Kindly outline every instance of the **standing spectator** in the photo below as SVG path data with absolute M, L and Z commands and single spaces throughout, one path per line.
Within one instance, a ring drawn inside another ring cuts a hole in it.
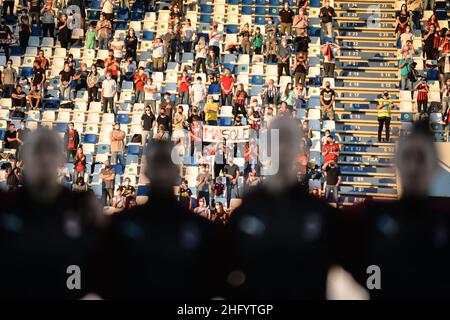
M 246 115 L 246 107 L 248 96 L 247 92 L 246 92 L 243 84 L 239 83 L 236 88 L 235 95 L 233 110 L 233 114 L 235 117 L 240 114 Z
M 326 77 L 330 77 L 334 78 L 335 62 L 335 57 L 338 52 L 339 52 L 340 48 L 338 45 L 330 42 L 327 42 L 325 45 L 321 45 L 321 51 L 324 58 L 323 62 L 324 76 Z
M 40 12 L 42 5 L 42 0 L 29 0 L 28 3 L 28 10 L 29 14 L 32 19 L 32 24 L 39 24 L 40 22 Z
M 231 75 L 231 71 L 229 68 L 225 68 L 225 71 L 223 76 L 222 76 L 220 81 L 222 105 L 226 105 L 230 106 L 232 105 L 233 89 L 235 81 L 233 76 Z
M 192 105 L 197 107 L 201 110 L 203 110 L 203 105 L 205 101 L 206 95 L 206 89 L 203 83 L 202 82 L 202 78 L 198 76 L 195 82 L 191 87 L 190 97 L 191 103 Z
M 207 125 L 218 125 L 218 120 L 219 106 L 215 101 L 214 103 L 213 97 L 212 95 L 208 95 L 207 102 L 205 105 L 204 109 L 205 115 L 205 121 Z
M 10 54 L 10 45 L 16 43 L 17 41 L 16 37 L 14 35 L 11 30 L 6 24 L 4 19 L 2 18 L 0 21 L 0 47 L 4 49 L 5 55 L 6 60 L 9 60 Z
M 145 100 L 145 105 L 150 107 L 153 114 L 157 113 L 156 112 L 156 104 L 158 88 L 154 83 L 153 85 L 153 79 L 150 77 L 148 77 L 146 83 L 144 87 L 145 95 L 144 94 Z
M 192 51 L 192 43 L 194 36 L 194 32 L 195 34 L 194 28 L 192 27 L 190 19 L 186 19 L 183 24 L 181 31 L 182 40 L 183 50 L 186 54 L 187 53 Z
M 224 174 L 226 178 L 226 190 L 227 204 L 227 208 L 230 209 L 231 198 L 232 198 L 234 192 L 234 196 L 236 195 L 238 188 L 238 180 L 240 176 L 240 173 L 239 168 L 235 163 L 234 165 L 234 160 L 232 156 L 231 155 L 228 157 L 228 161 L 224 168 Z
M 134 76 L 134 82 L 136 93 L 135 99 L 135 103 L 143 103 L 145 99 L 145 96 L 144 87 L 148 77 L 147 76 L 144 71 L 144 67 L 140 67 L 137 72 Z
M 84 177 L 86 170 L 86 157 L 81 146 L 78 146 L 74 159 L 73 164 L 74 162 L 74 177 L 76 181 L 79 177 L 85 178 Z
M 113 39 L 110 43 L 110 47 L 114 54 L 114 57 L 120 60 L 123 56 L 123 51 L 125 44 L 118 34 L 116 34 L 113 38 Z
M 111 0 L 102 0 L 100 4 L 100 6 L 102 10 L 101 12 L 107 20 L 112 21 L 114 17 L 113 18 L 114 2 Z
M 197 175 L 196 182 L 197 196 L 197 200 L 200 201 L 200 199 L 204 199 L 207 205 L 211 204 L 210 203 L 210 192 L 212 179 L 209 170 L 209 166 L 206 164 L 202 164 L 199 168 L 199 174 Z
M 87 70 L 87 64 L 83 62 L 80 66 L 81 66 L 79 70 L 77 71 L 73 77 L 73 79 L 75 82 L 75 89 L 74 98 L 76 98 L 79 91 L 83 89 L 86 90 L 88 89 L 87 84 L 88 71 Z
M 42 105 L 42 96 L 40 90 L 39 91 L 36 85 L 32 84 L 31 87 L 31 89 L 28 94 L 28 101 L 30 105 L 30 109 L 32 110 L 36 110 L 40 108 Z
M 115 168 L 111 165 L 109 160 L 104 161 L 104 168 L 101 169 L 100 173 L 100 177 L 102 180 L 102 194 L 103 202 L 104 206 L 109 206 L 113 198 L 114 182 L 116 174 Z
M 430 31 L 431 27 L 435 27 L 434 28 L 436 32 L 440 31 L 440 27 L 439 23 L 435 14 L 432 14 L 429 18 L 425 25 L 425 31 Z
M 20 29 L 19 33 L 20 47 L 25 51 L 28 45 L 28 41 L 31 33 L 31 20 L 27 13 L 27 9 L 23 9 L 21 14 L 19 18 L 19 25 Z M 11 2 L 14 4 L 14 1 Z M 5 1 L 4 4 L 5 6 Z
M 218 56 L 215 53 L 213 49 L 209 49 L 208 52 L 208 54 L 206 60 L 206 71 L 208 75 L 212 75 L 215 76 L 219 74 L 220 60 Z
M 141 118 L 142 138 L 142 146 L 145 146 L 149 139 L 151 140 L 152 138 L 152 133 L 154 128 L 156 124 L 156 118 L 149 105 L 147 105 L 145 109 L 145 111 Z
M 326 164 L 330 162 L 331 161 L 335 161 L 333 162 L 338 163 L 338 159 L 340 154 L 340 149 L 339 144 L 334 141 L 334 137 L 331 135 L 329 135 L 325 144 L 323 145 L 322 150 L 322 154 L 324 158 L 324 163 Z
M 410 64 L 414 62 L 414 60 L 410 58 L 408 58 L 408 53 L 406 52 L 402 52 L 402 57 L 399 61 L 399 66 L 401 77 L 400 89 L 403 90 L 411 90 L 412 88 L 411 80 L 409 79 L 408 75 L 411 70 L 410 68 Z
M 308 16 L 304 13 L 304 9 L 299 9 L 298 13 L 299 14 L 294 17 L 293 22 L 293 29 L 296 31 L 296 35 L 299 37 L 307 36 L 307 30 L 306 32 L 308 25 Z
M 117 85 L 116 81 L 112 78 L 110 71 L 106 75 L 106 79 L 104 80 L 102 84 L 101 95 L 101 99 L 103 106 L 103 112 L 106 113 L 108 112 L 108 105 L 109 105 L 111 113 L 115 113 L 114 102 L 114 98 L 117 93 Z
M 442 89 L 444 87 L 447 80 L 450 79 L 450 51 L 448 51 L 439 59 L 437 65 L 440 75 L 440 85 Z
M 280 81 L 280 79 L 283 74 L 283 68 L 284 70 L 286 75 L 290 77 L 290 57 L 292 53 L 292 52 L 291 48 L 287 46 L 287 39 L 282 39 L 281 44 L 278 48 L 277 52 L 278 66 L 278 84 Z
M 38 54 L 35 59 L 35 60 L 43 70 L 47 70 L 49 67 L 49 60 L 44 56 L 44 52 L 43 50 L 39 50 Z
M 85 39 L 85 49 L 95 49 L 96 47 L 96 42 L 97 32 L 95 29 L 95 25 L 92 21 L 89 25 L 87 32 L 86 30 Z
M 294 104 L 295 110 L 306 107 L 306 103 L 307 95 L 306 86 L 298 82 L 294 90 L 295 96 L 295 100 Z
M 321 117 L 324 121 L 326 116 L 330 120 L 334 120 L 334 111 L 333 106 L 335 99 L 335 93 L 333 89 L 331 89 L 331 86 L 329 81 L 328 80 L 325 84 L 325 89 L 322 89 L 320 94 L 321 110 Z
M 262 34 L 261 35 L 261 31 L 260 27 L 256 27 L 255 30 L 254 34 L 252 38 L 252 45 L 254 52 L 254 54 L 259 55 L 263 54 L 262 53 L 262 49 L 264 42 L 264 38 Z
M 248 23 L 245 23 L 241 30 L 241 31 L 238 35 L 240 38 L 241 39 L 240 44 L 242 51 L 243 54 L 249 54 L 250 52 L 250 47 L 251 45 L 250 40 L 251 34 L 250 30 L 249 25 Z
M 410 13 L 410 16 L 414 24 L 414 28 L 418 30 L 421 30 L 420 21 L 422 19 L 423 13 L 423 0 L 407 0 L 406 4 L 408 9 Z
M 179 193 L 178 200 L 181 206 L 186 209 L 191 209 L 192 207 L 192 192 L 190 188 L 188 186 L 188 181 L 184 179 L 183 179 L 181 184 L 179 187 Z
M 402 4 L 401 9 L 396 15 L 396 23 L 397 23 L 396 27 L 396 31 L 397 37 L 398 37 L 406 31 L 406 27 L 411 25 L 410 24 L 410 13 L 408 12 L 406 4 Z
M 153 71 L 163 71 L 164 69 L 164 58 L 166 54 L 166 48 L 162 41 L 163 40 L 159 37 L 158 36 L 152 46 L 153 51 L 152 52 L 152 57 Z
M 442 113 L 445 121 L 445 117 L 450 107 L 450 78 L 448 78 L 445 83 L 446 84 L 442 86 Z
M 100 79 L 100 75 L 97 71 L 97 67 L 93 64 L 91 67 L 91 70 L 88 75 L 86 80 L 88 95 L 88 103 L 87 108 L 89 111 L 89 106 L 92 101 L 98 101 L 98 91 Z
M 21 120 L 20 123 L 20 127 L 17 131 L 17 140 L 19 144 L 16 155 L 16 159 L 20 160 L 21 158 L 21 156 L 22 148 L 24 144 L 29 136 L 31 132 L 29 128 L 26 127 L 26 123 L 25 120 Z
M 295 94 L 293 88 L 292 83 L 287 83 L 285 89 L 282 93 L 281 97 L 281 101 L 286 103 L 287 107 L 291 110 L 295 102 Z
M 124 209 L 126 205 L 125 202 L 126 202 L 126 198 L 123 195 L 123 189 L 122 187 L 118 187 L 116 191 L 116 195 L 112 198 L 111 205 L 113 208 L 120 209 Z
M 162 124 L 161 123 L 158 127 L 157 132 L 153 138 L 154 141 L 168 141 L 169 139 L 169 133 L 166 126 Z M 158 119 L 160 118 L 159 116 Z
M 216 57 L 220 56 L 220 49 L 221 33 L 218 29 L 218 23 L 216 22 L 214 22 L 211 29 L 209 33 L 209 40 L 210 38 L 209 47 L 211 50 L 212 48 Z
M 279 90 L 275 85 L 274 79 L 270 79 L 267 86 L 264 90 L 262 94 L 262 100 L 265 106 L 271 106 L 272 108 L 276 107 L 279 103 L 280 99 L 280 94 Z
M 2 94 L 3 98 L 10 98 L 13 90 L 17 81 L 17 73 L 16 69 L 12 67 L 12 61 L 10 58 L 7 62 L 7 66 L 3 70 L 1 74 L 1 78 L 3 86 L 3 92 Z
M 327 38 L 333 38 L 333 27 L 332 25 L 333 21 L 333 17 L 337 16 L 335 11 L 333 7 L 330 6 L 329 0 L 324 0 L 324 6 L 320 9 L 319 18 L 321 18 L 322 26 L 322 30 L 326 31 L 325 32 L 323 36 Z
M 179 34 L 175 32 L 173 27 L 169 27 L 167 33 L 163 36 L 163 40 L 168 44 L 167 51 L 168 56 L 167 57 L 167 61 L 175 62 L 176 53 L 177 53 L 180 42 Z
M 402 49 L 406 47 L 407 46 L 407 42 L 410 41 L 412 51 L 414 52 L 412 45 L 414 40 L 414 36 L 411 32 L 411 28 L 409 25 L 405 28 L 405 32 L 400 36 L 401 46 Z
M 69 65 L 65 64 L 64 69 L 60 71 L 59 76 L 59 82 L 61 97 L 62 99 L 67 100 L 71 99 L 71 86 L 73 79 L 72 72 L 70 69 Z
M 292 29 L 293 19 L 295 15 L 295 13 L 289 7 L 289 3 L 287 0 L 284 4 L 284 7 L 280 10 L 279 11 L 278 19 L 279 23 L 279 30 L 281 34 L 284 34 L 291 35 Z
M 42 15 L 42 19 L 41 19 L 43 31 L 43 36 L 46 37 L 50 37 L 54 38 L 55 30 L 55 12 L 52 7 L 52 2 L 47 2 L 42 8 L 40 12 Z
M 114 50 L 110 49 L 108 52 L 108 57 L 104 59 L 104 62 L 105 74 L 109 73 L 107 72 L 111 73 L 112 78 L 117 81 L 118 79 L 119 69 L 119 65 L 117 59 L 114 55 Z
M 385 126 L 386 132 L 386 138 L 385 142 L 389 142 L 390 132 L 391 111 L 394 107 L 392 100 L 389 97 L 389 93 L 386 89 L 383 94 L 383 97 L 378 100 L 378 106 L 377 104 L 378 114 L 378 120 L 379 124 L 378 131 L 378 142 L 382 142 L 381 135 L 382 135 L 383 125 Z
M 414 90 L 418 91 L 417 98 L 417 104 L 418 112 L 422 114 L 422 111 L 424 114 L 428 112 L 428 97 L 429 87 L 427 84 L 426 80 L 421 76 L 419 76 L 418 82 L 415 86 Z
M 127 33 L 125 40 L 126 53 L 126 57 L 132 57 L 135 62 L 137 59 L 137 53 L 138 39 L 133 28 L 130 28 Z
M 434 25 L 431 25 L 428 32 L 423 36 L 424 45 L 423 46 L 423 53 L 424 57 L 428 60 L 432 60 L 438 57 L 438 51 L 440 43 L 440 38 L 439 34 Z
M 267 20 L 267 24 L 265 26 L 265 34 L 266 38 L 265 39 L 265 44 L 266 48 L 269 47 L 270 44 L 275 37 L 277 33 L 277 27 L 274 21 L 273 17 L 269 16 Z
M 325 200 L 335 202 L 336 208 L 338 205 L 339 199 L 338 188 L 340 184 L 341 180 L 341 173 L 339 167 L 333 159 L 323 164 L 322 168 L 325 173 L 326 179 L 325 196 Z M 331 200 L 330 194 L 333 193 L 333 197 Z
M 8 9 L 9 7 L 9 15 L 14 15 L 14 0 L 3 0 L 3 10 L 2 14 L 3 18 L 6 18 Z
M 111 36 L 111 32 L 112 28 L 111 21 L 107 19 L 104 13 L 100 13 L 100 20 L 97 22 L 96 27 L 98 43 L 98 46 L 100 50 L 107 50 L 109 46 L 109 41 Z
M 13 123 L 10 123 L 9 126 L 9 130 L 7 131 L 6 132 L 4 140 L 4 148 L 8 149 L 12 149 L 17 150 L 19 143 L 15 126 Z
M 191 77 L 188 76 L 187 71 L 186 69 L 183 69 L 182 73 L 178 78 L 178 82 L 177 84 L 179 96 L 179 103 L 182 104 L 189 104 L 189 92 L 191 80 Z
M 67 21 L 67 15 L 63 14 L 62 14 L 57 25 L 58 33 L 58 39 L 60 43 L 61 47 L 67 49 L 68 47 L 71 42 L 71 31 L 68 26 Z
M 185 114 L 183 114 L 183 108 L 180 104 L 177 109 L 176 113 L 174 113 L 173 118 L 172 129 L 173 127 L 172 141 L 176 142 L 179 141 L 183 142 L 184 140 L 184 129 L 186 125 L 187 118 Z
M 305 85 L 306 76 L 308 71 L 307 72 L 307 67 L 305 59 L 303 54 L 301 53 L 297 53 L 295 63 L 293 67 L 294 69 L 294 75 L 295 83 L 296 85 L 300 83 L 303 85 Z
M 78 145 L 79 147 L 80 137 L 78 131 L 74 128 L 74 124 L 73 122 L 69 122 L 68 124 L 68 128 L 65 132 L 64 137 L 64 146 L 66 150 L 67 162 L 70 162 L 70 157 L 71 155 L 73 160 L 75 159 L 75 155 L 77 151 Z
M 194 207 L 194 213 L 204 218 L 209 220 L 211 217 L 211 211 L 209 205 L 207 205 L 206 200 L 205 198 L 202 198 L 198 199 L 198 205 L 195 209 Z
M 196 58 L 195 61 L 195 72 L 199 74 L 201 68 L 202 72 L 202 73 L 206 73 L 206 67 L 207 47 L 205 41 L 205 37 L 201 36 L 198 43 L 195 47 Z
M 111 159 L 112 163 L 117 164 L 121 163 L 122 169 L 125 165 L 124 157 L 123 157 L 125 146 L 125 145 L 124 141 L 126 136 L 125 132 L 120 129 L 120 125 L 116 122 L 113 129 L 110 134 L 110 138 L 111 144 L 110 148 L 111 150 Z
M 27 97 L 26 93 L 22 90 L 22 86 L 21 85 L 17 85 L 15 89 L 13 91 L 11 95 L 12 103 L 12 107 L 16 109 L 20 108 L 22 112 L 26 105 L 26 97 Z

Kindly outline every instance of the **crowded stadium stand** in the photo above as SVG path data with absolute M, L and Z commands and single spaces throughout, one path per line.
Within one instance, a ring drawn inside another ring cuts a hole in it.
M 220 128 L 208 141 L 203 140 L 203 151 L 197 154 L 197 149 L 180 169 L 180 180 L 187 180 L 187 185 L 174 187 L 176 193 L 186 192 L 192 199 L 191 209 L 198 207 L 199 193 L 225 205 L 231 192 L 230 207 L 235 207 L 248 186 L 258 182 L 259 167 L 246 153 L 250 137 L 228 141 L 226 152 L 234 152 L 233 158 L 241 173 L 237 179 L 237 186 L 219 188 L 230 183 L 224 169 L 214 173 L 216 155 L 226 127 L 240 134 L 243 127 L 259 130 L 270 124 L 270 106 L 274 114 L 296 118 L 306 131 L 305 156 L 299 163 L 299 174 L 319 196 L 331 196 L 325 184 L 327 134 L 333 137 L 341 179 L 336 191 L 331 192 L 341 207 L 367 199 L 396 199 L 399 193 L 394 165 L 395 144 L 401 136 L 407 134 L 415 118 L 429 117 L 437 142 L 448 142 L 448 104 L 441 103 L 450 90 L 446 83 L 450 76 L 448 25 L 450 1 L 435 0 L 432 7 L 402 11 L 403 1 L 349 0 L 306 0 L 294 1 L 266 0 L 133 1 L 89 0 L 79 8 L 82 1 L 50 1 L 38 10 L 34 7 L 37 1 L 28 0 L 30 7 L 16 1 L 13 14 L 5 12 L 4 21 L 11 34 L 1 26 L 0 39 L 4 52 L 0 57 L 2 69 L 3 97 L 0 101 L 0 134 L 3 141 L 1 183 L 4 188 L 15 188 L 13 179 L 8 180 L 9 170 L 8 163 L 20 153 L 20 143 L 8 139 L 24 118 L 26 127 L 32 130 L 40 126 L 53 128 L 63 137 L 69 154 L 61 174 L 63 182 L 71 187 L 80 175 L 79 185 L 90 189 L 110 207 L 123 208 L 121 195 L 106 199 L 105 188 L 128 193 L 127 206 L 146 202 L 150 187 L 141 166 L 146 137 L 173 140 L 183 155 L 191 152 L 182 144 L 201 136 L 193 124 L 198 121 L 211 131 Z M 223 91 L 225 70 L 229 70 L 234 80 L 230 100 Z M 169 120 L 142 120 L 148 106 L 158 119 L 162 104 Z M 379 139 L 380 111 L 384 109 L 382 124 L 390 128 L 390 137 Z M 105 187 L 105 177 L 113 171 L 103 169 L 106 160 L 111 161 L 115 174 L 109 187 Z M 6 73 L 8 57 L 17 73 L 11 84 Z M 20 97 L 12 99 L 10 89 L 17 95 L 18 83 L 25 93 L 25 103 Z M 272 79 L 275 85 L 275 96 L 266 88 Z M 46 31 L 56 22 L 55 39 Z M 91 77 L 91 66 L 97 66 L 98 78 Z M 110 98 L 114 107 L 113 114 L 106 103 Z M 88 90 L 90 81 L 94 81 L 96 90 Z M 185 117 L 177 116 L 179 104 Z M 84 153 L 75 152 L 79 143 Z M 113 77 L 106 80 L 107 68 Z M 436 32 L 429 36 L 430 25 Z M 188 129 L 184 137 L 178 132 Z M 201 114 L 192 114 L 195 107 Z

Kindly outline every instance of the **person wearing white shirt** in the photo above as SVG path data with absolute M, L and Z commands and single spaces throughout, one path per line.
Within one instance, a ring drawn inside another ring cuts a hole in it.
M 152 53 L 153 71 L 163 71 L 164 63 L 164 58 L 166 54 L 166 48 L 164 44 L 162 43 L 162 39 L 158 37 L 159 38 L 156 38 L 154 43 L 152 47 L 153 51 Z
M 115 80 L 112 77 L 110 72 L 109 71 L 106 75 L 106 79 L 103 81 L 102 85 L 101 94 L 101 98 L 103 106 L 103 112 L 106 113 L 108 112 L 108 104 L 110 107 L 111 113 L 115 114 L 114 103 L 114 96 L 116 95 L 117 91 L 117 84 Z
M 200 110 L 202 110 L 205 100 L 207 91 L 203 83 L 201 77 L 197 77 L 195 83 L 191 86 L 191 90 L 190 94 L 191 102 L 193 106 L 197 106 Z
M 157 93 L 158 89 L 156 85 L 154 83 L 153 85 L 153 80 L 152 78 L 148 78 L 146 83 L 144 86 L 144 93 L 145 91 L 144 97 L 144 101 L 146 106 L 150 106 L 153 113 L 156 114 L 156 107 Z
M 124 41 L 120 39 L 120 38 L 117 34 L 114 38 L 114 39 L 110 44 L 111 49 L 115 50 L 114 51 L 114 56 L 117 58 L 121 59 L 123 56 Z

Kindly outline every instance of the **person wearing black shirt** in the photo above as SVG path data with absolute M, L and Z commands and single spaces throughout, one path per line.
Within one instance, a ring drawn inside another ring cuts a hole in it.
M 17 137 L 19 144 L 16 154 L 16 158 L 19 160 L 21 159 L 21 155 L 24 143 L 25 143 L 30 133 L 31 132 L 29 128 L 26 127 L 26 123 L 25 120 L 21 120 L 20 123 L 20 127 L 17 131 Z
M 19 145 L 19 143 L 17 139 L 17 132 L 13 123 L 10 123 L 9 126 L 9 130 L 6 132 L 4 140 L 5 145 L 4 145 L 6 149 L 17 149 Z
M 224 167 L 223 171 L 226 178 L 226 183 L 227 203 L 227 207 L 229 210 L 231 201 L 232 195 L 232 193 L 236 193 L 238 190 L 238 181 L 240 174 L 239 168 L 235 163 L 234 165 L 234 160 L 231 155 L 229 157 L 228 155 L 227 163 Z
M 171 132 L 170 131 L 170 127 L 171 121 L 170 117 L 166 115 L 166 110 L 165 108 L 161 108 L 160 111 L 160 113 L 156 120 L 158 127 L 162 124 L 163 126 L 164 124 L 165 131 Z
M 341 174 L 340 169 L 334 160 L 331 160 L 323 165 L 322 169 L 324 170 L 326 176 L 325 199 L 330 201 L 330 193 L 334 194 L 333 195 L 333 202 L 335 202 L 337 207 L 339 198 L 338 190 L 341 180 Z
M 191 189 L 188 186 L 188 182 L 187 180 L 183 180 L 179 188 L 179 199 L 178 199 L 181 206 L 186 209 L 191 209 L 192 203 L 192 198 L 191 200 L 192 193 Z
M 42 0 L 29 0 L 28 3 L 29 17 L 30 15 L 32 24 L 39 24 L 40 22 L 40 12 L 42 4 Z
M 88 90 L 87 89 L 87 82 L 88 72 L 86 63 L 81 63 L 81 67 L 79 71 L 75 73 L 75 74 L 73 78 L 76 82 L 75 91 L 75 98 L 76 96 L 78 91 L 82 89 Z
M 144 113 L 141 118 L 142 138 L 142 146 L 145 146 L 149 139 L 150 137 L 150 141 L 152 138 L 152 132 L 156 122 L 154 121 L 156 120 L 155 116 L 152 112 L 150 106 L 147 106 Z
M 11 166 L 7 168 L 6 173 L 6 181 L 8 186 L 8 190 L 13 192 L 17 191 L 19 186 L 21 185 L 22 181 L 21 163 L 18 161 L 11 161 Z
M 329 120 L 334 120 L 334 111 L 333 106 L 335 99 L 335 93 L 333 89 L 331 89 L 331 85 L 329 81 L 328 80 L 325 84 L 325 89 L 322 89 L 321 94 L 320 92 L 321 112 L 321 119 L 324 120 L 326 116 L 327 116 Z
M 58 35 L 58 39 L 61 45 L 61 47 L 67 49 L 71 41 L 71 31 L 68 27 L 67 22 L 67 15 L 63 14 L 60 18 L 57 25 Z
M 333 30 L 332 25 L 333 17 L 337 16 L 335 11 L 333 7 L 330 6 L 329 0 L 325 0 L 324 2 L 324 6 L 320 9 L 319 16 L 321 19 L 322 24 L 322 28 L 325 32 L 324 37 L 331 38 L 333 37 Z
M 46 80 L 45 70 L 42 68 L 38 61 L 35 61 L 33 65 L 33 72 L 32 85 L 34 85 L 38 87 L 38 89 L 43 89 L 44 84 Z
M 132 57 L 133 61 L 137 61 L 136 51 L 137 53 L 138 38 L 136 37 L 134 29 L 130 28 L 128 33 L 126 37 L 125 38 L 126 58 Z
M 22 87 L 21 85 L 17 85 L 15 89 L 13 91 L 11 95 L 12 103 L 12 107 L 15 108 L 22 108 L 22 109 L 26 107 L 26 94 L 23 90 L 22 92 Z
M 290 35 L 292 31 L 293 18 L 295 14 L 289 7 L 289 2 L 285 2 L 283 7 L 280 11 L 279 9 L 279 14 L 278 19 L 280 23 L 279 26 L 279 30 L 281 35 L 285 34 Z

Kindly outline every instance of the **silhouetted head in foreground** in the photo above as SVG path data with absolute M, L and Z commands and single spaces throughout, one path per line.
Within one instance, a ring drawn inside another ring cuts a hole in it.
M 64 156 L 62 143 L 61 139 L 56 132 L 46 129 L 37 129 L 29 136 L 23 147 L 23 154 L 24 172 L 25 186 L 32 197 L 39 201 L 45 202 L 49 202 L 55 199 L 58 195 L 59 185 L 57 181 L 57 169 L 64 161 Z
M 266 187 L 273 192 L 280 192 L 284 189 L 293 185 L 297 182 L 297 177 L 294 168 L 294 164 L 301 151 L 301 140 L 303 133 L 297 122 L 286 117 L 279 117 L 272 121 L 270 128 L 268 130 L 268 153 L 272 159 L 271 163 L 274 174 L 268 175 L 266 181 Z
M 396 163 L 401 182 L 403 197 L 424 197 L 428 195 L 435 172 L 438 165 L 437 158 L 437 151 L 433 140 L 433 136 L 430 130 L 428 121 L 421 121 L 415 123 L 413 128 L 411 134 L 402 139 L 397 147 Z
M 146 164 L 145 175 L 150 181 L 152 194 L 156 193 L 161 194 L 169 195 L 173 194 L 173 187 L 176 183 L 179 171 L 171 156 L 173 146 L 171 143 L 163 141 L 155 141 L 148 145 L 146 152 Z

